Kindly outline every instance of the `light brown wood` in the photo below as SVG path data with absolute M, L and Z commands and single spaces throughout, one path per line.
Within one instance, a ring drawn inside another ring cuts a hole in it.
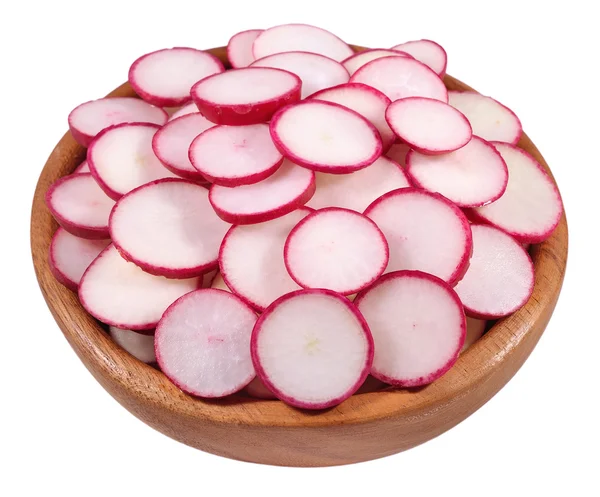
M 236 396 L 218 401 L 206 401 L 185 395 L 166 379 L 161 372 L 136 360 L 112 342 L 98 323 L 84 311 L 75 294 L 58 283 L 49 270 L 47 255 L 51 238 L 57 226 L 44 204 L 44 194 L 52 182 L 73 171 L 86 154 L 67 132 L 52 152 L 40 176 L 33 202 L 31 225 L 31 245 L 34 264 L 40 287 L 52 313 L 67 340 L 88 369 L 106 390 L 129 411 L 152 427 L 181 442 L 205 451 L 234 459 L 277 465 L 302 466 L 331 466 L 369 460 L 400 452 L 432 439 L 462 421 L 485 403 L 508 382 L 528 357 L 547 325 L 559 296 L 566 266 L 568 242 L 567 222 L 564 215 L 553 235 L 545 242 L 532 248 L 531 253 L 535 264 L 536 280 L 533 296 L 521 310 L 495 324 L 489 332 L 464 353 L 448 373 L 427 387 L 416 390 L 392 390 L 355 395 L 337 407 L 321 412 L 305 412 L 286 406 L 283 402 L 257 400 Z M 542 156 L 527 136 L 523 135 L 519 144 L 549 170 Z M 449 89 L 466 90 L 470 87 L 447 75 L 444 82 Z M 112 92 L 109 96 L 133 96 L 134 92 L 127 83 Z M 210 51 L 226 63 L 226 50 L 222 47 Z

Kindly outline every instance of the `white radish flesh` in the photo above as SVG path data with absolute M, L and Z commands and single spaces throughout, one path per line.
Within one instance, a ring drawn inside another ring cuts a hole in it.
M 89 167 L 89 166 L 86 160 L 80 163 L 80 164 L 73 172 L 73 174 L 88 173 L 90 172 Z
M 171 121 L 183 116 L 194 113 L 198 113 L 199 112 L 197 107 L 195 103 L 191 101 L 191 103 L 181 107 L 170 116 L 168 121 Z
M 423 39 L 411 41 L 394 46 L 392 49 L 405 52 L 412 56 L 417 60 L 428 66 L 437 74 L 441 77 L 443 77 L 446 71 L 447 61 L 447 54 L 443 47 L 437 43 L 430 40 Z
M 401 143 L 397 143 L 392 145 L 389 150 L 386 154 L 386 156 L 397 163 L 404 168 L 406 165 L 406 158 L 408 153 L 411 149 L 408 145 Z
M 273 400 L 277 398 L 264 384 L 260 379 L 261 378 L 255 377 L 246 388 L 246 391 L 249 396 L 254 398 L 266 400 Z
M 351 76 L 359 69 L 370 61 L 389 56 L 398 56 L 412 58 L 414 58 L 405 52 L 398 51 L 390 49 L 369 49 L 355 54 L 346 59 L 342 63 Z
M 248 66 L 255 60 L 252 49 L 254 41 L 263 31 L 262 29 L 255 29 L 240 32 L 231 37 L 227 46 L 227 57 L 230 63 L 233 68 L 242 68 Z
M 473 318 L 471 317 L 467 317 L 466 320 L 467 329 L 465 342 L 461 351 L 462 353 L 466 350 L 478 340 L 483 336 L 488 321 Z
M 142 362 L 149 364 L 155 363 L 156 359 L 154 347 L 154 335 L 146 335 L 130 330 L 109 326 L 109 333 L 114 342 L 134 357 Z

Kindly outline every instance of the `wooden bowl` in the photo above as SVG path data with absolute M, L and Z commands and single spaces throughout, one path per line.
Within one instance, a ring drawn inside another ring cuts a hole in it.
M 332 466 L 370 460 L 403 451 L 434 438 L 462 421 L 485 403 L 507 383 L 527 358 L 543 333 L 558 299 L 566 266 L 568 242 L 567 222 L 564 216 L 550 239 L 531 249 L 536 275 L 534 292 L 528 303 L 516 313 L 499 321 L 478 341 L 464 353 L 450 371 L 432 384 L 417 390 L 387 390 L 353 396 L 338 406 L 324 411 L 310 412 L 294 409 L 279 401 L 256 400 L 236 395 L 216 401 L 197 399 L 182 393 L 160 371 L 138 361 L 113 343 L 99 323 L 86 313 L 75 294 L 57 282 L 49 270 L 48 251 L 52 236 L 57 226 L 44 203 L 44 194 L 55 180 L 72 172 L 85 156 L 85 150 L 67 132 L 52 152 L 40 176 L 33 201 L 31 224 L 31 242 L 33 261 L 41 290 L 52 313 L 67 340 L 90 372 L 111 395 L 134 415 L 152 427 L 181 442 L 205 451 L 234 459 L 274 465 L 297 466 Z M 547 164 L 525 133 L 518 144 L 549 170 Z M 450 90 L 471 90 L 468 86 L 447 75 L 444 82 Z M 108 96 L 136 96 L 127 82 Z M 208 50 L 227 64 L 225 47 Z

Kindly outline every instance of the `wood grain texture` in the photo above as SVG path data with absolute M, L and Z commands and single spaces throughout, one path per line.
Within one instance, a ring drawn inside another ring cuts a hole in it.
M 44 195 L 51 183 L 74 170 L 86 153 L 67 132 L 52 152 L 41 174 L 34 196 L 31 220 L 31 244 L 33 260 L 39 284 L 50 310 L 67 340 L 87 368 L 107 391 L 130 412 L 155 429 L 181 442 L 208 452 L 235 459 L 268 464 L 294 466 L 331 466 L 375 459 L 408 449 L 435 437 L 456 425 L 478 409 L 508 382 L 528 357 L 546 327 L 558 299 L 566 267 L 568 244 L 567 222 L 564 216 L 551 238 L 531 250 L 536 276 L 534 292 L 528 303 L 516 313 L 496 323 L 491 330 L 463 354 L 449 372 L 429 386 L 416 390 L 387 390 L 353 396 L 338 407 L 319 412 L 300 411 L 277 401 L 256 400 L 238 396 L 216 401 L 201 400 L 183 394 L 159 371 L 136 360 L 111 341 L 102 328 L 80 305 L 76 295 L 57 282 L 50 272 L 47 255 L 52 235 L 57 227 L 44 203 Z M 518 145 L 530 153 L 549 171 L 546 163 L 528 136 L 524 135 Z M 444 80 L 450 90 L 469 90 L 468 86 L 447 75 Z M 112 92 L 109 96 L 133 96 L 134 92 L 127 83 Z M 226 63 L 226 50 L 222 47 L 209 51 Z

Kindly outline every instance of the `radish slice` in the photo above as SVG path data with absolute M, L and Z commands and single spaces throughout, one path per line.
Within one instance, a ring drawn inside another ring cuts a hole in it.
M 114 342 L 116 343 L 134 357 L 142 362 L 149 364 L 156 363 L 156 359 L 154 347 L 154 335 L 147 335 L 141 334 L 132 330 L 123 329 L 111 326 L 109 328 L 109 333 Z
M 113 199 L 117 200 L 122 196 L 137 187 L 155 180 L 168 177 L 177 177 L 172 172 L 165 168 L 155 154 L 152 148 L 153 138 L 159 127 L 151 124 L 129 123 L 115 126 L 103 131 L 90 146 L 87 156 L 88 163 L 92 174 L 104 192 Z
M 351 82 L 362 83 L 374 87 L 386 95 L 393 101 L 403 98 L 418 96 L 430 98 L 446 102 L 448 101 L 448 93 L 444 84 L 437 74 L 428 67 L 416 60 L 405 57 L 390 56 L 377 59 L 368 63 L 355 72 L 350 79 Z
M 73 174 L 88 173 L 90 172 L 89 166 L 86 159 L 73 171 Z
M 234 125 L 244 125 L 255 124 L 269 121 L 275 112 L 282 107 L 300 100 L 302 83 L 299 77 L 289 72 L 279 69 L 259 67 L 245 68 L 232 70 L 205 78 L 194 85 L 191 91 L 192 97 L 200 112 L 209 120 L 217 124 Z
M 191 103 L 181 107 L 176 111 L 169 117 L 168 121 L 171 121 L 183 116 L 194 113 L 198 113 L 199 112 L 197 107 L 195 103 L 191 101 Z
M 418 271 L 397 271 L 386 275 L 356 298 L 355 304 L 366 320 L 372 332 L 375 345 L 375 353 L 371 375 L 394 386 L 413 387 L 429 384 L 450 369 L 457 359 L 465 340 L 466 324 L 464 312 L 458 296 L 446 283 L 432 275 Z
M 249 224 L 260 223 L 286 215 L 306 203 L 313 195 L 316 189 L 314 172 L 297 166 L 289 161 L 285 160 L 280 168 L 273 174 L 264 180 L 254 184 L 232 188 L 215 185 L 210 188 L 209 199 L 218 216 L 231 224 Z
M 393 144 L 387 153 L 386 156 L 400 165 L 400 166 L 405 167 L 406 165 L 406 157 L 408 153 L 411 149 L 408 145 L 401 143 Z
M 472 248 L 472 238 L 468 221 L 460 209 L 441 195 L 412 188 L 403 188 L 385 194 L 370 205 L 365 212 L 379 227 L 388 241 L 390 253 L 390 258 L 386 272 L 406 269 L 423 271 L 439 277 L 452 286 L 462 277 L 467 269 Z
M 277 398 L 264 384 L 258 377 L 255 377 L 246 388 L 247 394 L 251 397 L 266 400 L 273 400 Z
M 140 330 L 153 329 L 168 306 L 181 296 L 199 287 L 200 283 L 198 278 L 175 280 L 148 274 L 134 264 L 123 259 L 114 245 L 109 245 L 90 265 L 81 279 L 79 287 L 79 298 L 84 308 L 93 316 L 104 323 L 125 329 Z
M 219 272 L 218 269 L 214 269 L 214 270 L 207 272 L 202 275 L 202 288 L 211 288 L 213 283 Z
M 448 94 L 448 103 L 465 115 L 471 124 L 474 134 L 479 136 L 489 141 L 497 141 L 506 142 L 514 145 L 518 142 L 522 134 L 522 126 L 520 121 L 514 112 L 507 107 L 490 97 L 484 96 L 476 92 L 464 91 L 466 92 L 450 91 Z
M 347 83 L 350 77 L 347 70 L 338 62 L 328 57 L 310 52 L 286 52 L 271 55 L 257 60 L 251 64 L 251 67 L 267 67 L 285 70 L 297 75 L 302 80 L 302 90 L 301 97 L 305 98 L 325 88 L 342 84 Z
M 370 49 L 354 54 L 343 61 L 342 64 L 344 66 L 351 76 L 360 68 L 369 62 L 383 57 L 394 56 L 413 58 L 412 56 L 407 53 L 390 49 Z
M 316 100 L 310 100 L 284 108 L 276 114 L 270 124 L 271 135 L 276 146 L 284 155 L 297 164 L 312 170 L 337 174 L 349 173 L 366 167 L 373 163 L 382 153 L 382 144 L 380 136 L 375 127 L 359 114 L 338 104 Z
M 402 51 L 407 53 L 430 68 L 441 77 L 445 75 L 447 64 L 447 54 L 443 47 L 435 42 L 430 40 L 423 39 L 421 40 L 410 41 L 393 47 L 392 49 Z
M 254 40 L 264 31 L 261 29 L 255 29 L 253 30 L 248 30 L 237 33 L 229 40 L 227 47 L 227 57 L 230 63 L 233 68 L 241 68 L 249 66 L 255 59 L 252 50 Z
M 226 186 L 237 186 L 253 184 L 263 180 L 275 173 L 282 163 L 284 159 L 272 142 L 267 124 L 258 124 L 245 126 L 216 126 L 199 135 L 194 139 L 189 147 L 189 160 L 195 169 L 205 178 L 215 184 Z
M 108 222 L 110 212 L 115 202 L 102 191 L 90 173 L 82 173 L 61 178 L 51 185 L 46 194 L 46 203 L 52 215 L 63 228 L 74 236 L 90 239 L 109 239 Z
M 399 100 L 391 104 L 386 110 L 385 117 L 390 127 L 398 137 L 412 148 L 426 154 L 437 154 L 451 152 L 462 148 L 471 140 L 472 130 L 469 122 L 464 115 L 449 105 L 438 100 L 420 97 L 412 97 Z
M 462 348 L 461 352 L 463 352 L 476 342 L 484 334 L 487 323 L 487 321 L 473 318 L 467 316 L 466 321 L 467 329 L 465 342 Z
M 271 221 L 249 226 L 233 226 L 226 235 L 221 246 L 219 257 L 219 264 L 225 285 L 253 307 L 262 311 L 275 300 L 285 294 L 301 288 L 291 278 L 284 264 L 283 256 L 284 244 L 290 232 L 299 221 L 313 211 L 307 208 L 301 208 L 282 217 Z M 212 286 L 220 285 L 217 277 Z
M 161 126 L 167 121 L 168 115 L 163 109 L 151 105 L 137 98 L 105 98 L 81 104 L 70 113 L 68 119 L 69 127 L 74 139 L 82 146 L 88 147 L 97 134 L 109 127 L 119 124 L 137 122 L 155 124 Z
M 354 305 L 338 294 L 326 289 L 296 291 L 283 296 L 272 304 L 259 318 L 252 333 L 251 350 L 252 358 L 257 375 L 269 389 L 281 400 L 293 406 L 310 409 L 322 409 L 337 405 L 349 397 L 361 386 L 368 374 L 373 360 L 373 339 L 365 321 Z
M 250 342 L 252 330 L 257 318 L 253 310 L 233 294 L 213 289 L 200 289 L 181 297 L 167 309 L 157 326 L 155 337 L 155 347 L 158 364 L 167 377 L 183 391 L 192 395 L 209 398 L 223 397 L 236 392 L 248 385 L 255 375 L 250 352 Z
M 478 319 L 498 318 L 511 314 L 523 306 L 529 299 L 533 291 L 534 281 L 534 267 L 529 255 L 517 241 L 509 235 L 494 227 L 482 225 L 471 225 L 473 240 L 473 253 L 468 270 L 460 282 L 456 285 L 455 289 L 463 304 L 467 314 Z
M 200 275 L 217 266 L 219 247 L 230 225 L 224 222 L 215 214 L 208 200 L 208 191 L 203 187 L 187 180 L 170 178 L 149 183 L 133 190 L 119 200 L 113 209 L 110 218 L 110 233 L 114 244 L 124 258 L 134 263 L 148 273 L 171 278 L 189 278 Z
M 508 183 L 504 195 L 495 202 L 486 206 L 477 208 L 471 211 L 475 218 L 498 227 L 507 232 L 523 243 L 540 243 L 549 237 L 558 224 L 563 212 L 563 206 L 559 192 L 554 182 L 539 163 L 524 151 L 514 146 L 502 143 L 493 143 L 506 162 L 509 176 Z
M 62 284 L 73 291 L 77 291 L 79 283 L 84 272 L 91 263 L 106 246 L 110 244 L 110 240 L 91 240 L 77 237 L 71 234 L 67 231 L 59 227 L 53 236 L 49 251 L 49 263 L 50 269 L 55 278 Z
M 314 26 L 303 24 L 284 24 L 267 29 L 256 38 L 253 44 L 253 53 L 256 60 L 272 54 L 294 51 L 302 51 L 320 54 L 340 62 L 353 54 L 353 50 L 339 38 L 330 32 Z
M 336 208 L 326 208 L 310 214 L 300 221 L 289 234 L 284 247 L 284 262 L 291 277 L 303 288 L 324 288 L 346 295 L 354 294 L 372 284 L 385 271 L 389 258 L 389 251 L 386 239 L 374 222 L 365 216 L 351 210 Z
M 477 136 L 473 136 L 472 140 L 464 147 L 454 152 L 436 156 L 425 155 L 414 151 L 409 152 L 406 159 L 406 171 L 415 185 L 427 190 L 440 193 L 460 207 L 471 207 L 484 205 L 497 200 L 504 194 L 509 178 L 509 173 L 505 162 L 502 157 L 491 144 Z

